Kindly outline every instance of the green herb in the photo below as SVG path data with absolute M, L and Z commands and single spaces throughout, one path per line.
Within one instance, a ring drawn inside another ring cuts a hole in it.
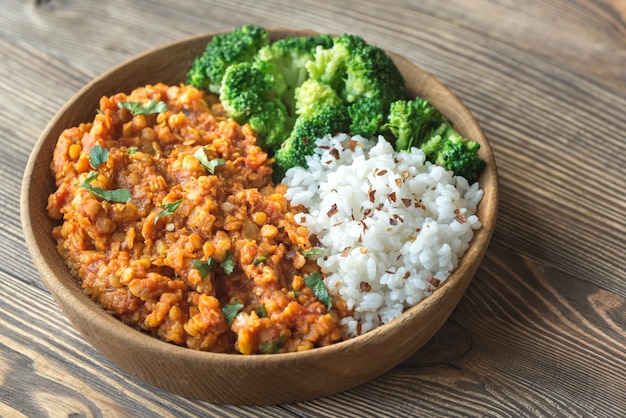
M 332 299 L 330 296 L 319 272 L 313 272 L 303 279 L 307 286 L 312 289 L 314 293 L 318 300 L 326 305 L 328 311 L 332 308 Z
M 148 115 L 163 112 L 167 110 L 167 105 L 165 102 L 153 100 L 151 100 L 146 103 L 136 102 L 118 102 L 117 104 L 118 108 L 124 108 L 129 110 L 134 115 Z
M 214 257 L 210 257 L 205 261 L 196 259 L 191 261 L 192 265 L 200 272 L 202 278 L 206 277 L 213 268 L 215 264 Z M 236 263 L 230 251 L 227 251 L 226 255 L 226 259 L 220 264 L 227 274 L 231 274 L 234 270 Z
M 199 272 L 202 278 L 205 278 L 211 271 L 214 265 L 214 259 L 210 256 L 206 261 L 195 259 L 191 261 L 191 263 Z
M 227 321 L 228 325 L 231 325 L 233 321 L 239 312 L 244 306 L 243 304 L 242 304 L 238 302 L 240 301 L 236 300 L 233 304 L 225 305 L 222 309 L 223 312 Z
M 266 308 L 264 304 L 259 307 L 260 308 L 255 309 L 255 312 L 259 318 L 265 318 L 268 316 Z
M 154 222 L 156 224 L 159 219 L 164 216 L 172 215 L 175 211 L 180 205 L 182 203 L 183 199 L 182 198 L 178 200 L 177 201 L 165 204 L 160 205 L 160 208 L 165 209 L 156 215 Z
M 225 163 L 226 163 L 224 159 L 218 158 L 220 159 L 214 159 L 209 161 L 209 165 L 207 167 L 205 164 L 205 166 L 210 173 L 213 174 L 216 167 L 221 165 L 225 165 Z
M 83 183 L 85 184 L 89 184 L 96 180 L 99 175 L 100 174 L 96 171 L 92 171 L 88 173 Z
M 208 170 L 210 174 L 214 174 L 214 171 L 217 166 L 225 164 L 225 160 L 220 158 L 218 159 L 209 160 L 205 153 L 203 148 L 199 148 L 194 154 L 194 157 Z
M 88 185 L 83 185 L 83 187 L 90 191 L 97 196 L 107 201 L 111 202 L 124 203 L 128 203 L 131 199 L 131 192 L 127 189 L 120 189 L 108 190 L 102 189 L 98 187 L 92 187 Z
M 255 257 L 252 262 L 253 265 L 257 265 L 265 261 L 268 258 L 265 256 L 257 256 L 259 257 Z
M 135 146 L 128 148 L 127 152 L 130 156 L 131 155 L 139 151 L 139 148 Z
M 274 354 L 278 352 L 280 348 L 284 345 L 285 341 L 285 337 L 286 336 L 282 335 L 280 337 L 274 340 L 265 343 L 261 343 L 259 347 L 262 352 L 266 354 Z
M 236 265 L 236 263 L 232 254 L 229 250 L 226 254 L 226 259 L 221 263 L 220 264 L 225 271 L 229 275 L 233 272 Z
M 107 161 L 108 157 L 108 149 L 102 147 L 98 144 L 93 146 L 90 152 L 90 163 L 92 167 L 96 169 L 103 163 Z
M 301 292 L 296 291 L 292 291 L 289 293 L 291 293 L 293 298 L 296 299 L 299 297 L 300 293 Z
M 326 248 L 314 247 L 309 250 L 302 250 L 301 252 L 304 257 L 322 255 L 326 253 Z
M 88 174 L 84 182 L 77 184 L 97 196 L 107 201 L 114 202 L 122 203 L 126 203 L 130 201 L 131 197 L 131 192 L 127 189 L 122 189 L 106 190 L 99 187 L 94 187 L 90 184 L 99 176 L 98 172 L 93 171 Z

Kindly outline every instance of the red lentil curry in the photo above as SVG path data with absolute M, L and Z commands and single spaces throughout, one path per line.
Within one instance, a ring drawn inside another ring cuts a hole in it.
M 53 231 L 61 255 L 88 295 L 105 309 L 125 323 L 176 344 L 199 350 L 246 354 L 300 351 L 337 342 L 343 338 L 337 309 L 329 310 L 304 281 L 318 272 L 317 264 L 303 255 L 314 243 L 307 229 L 297 224 L 293 216 L 300 211 L 291 206 L 284 196 L 285 186 L 271 183 L 271 158 L 256 145 L 256 136 L 248 125 L 241 126 L 226 117 L 218 101 L 192 87 L 158 84 L 103 98 L 93 121 L 66 130 L 61 134 L 53 154 L 52 168 L 58 189 L 49 197 L 48 212 L 51 217 L 62 221 Z

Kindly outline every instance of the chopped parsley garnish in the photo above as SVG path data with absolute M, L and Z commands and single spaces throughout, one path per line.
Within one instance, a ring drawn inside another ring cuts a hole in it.
M 89 184 L 94 181 L 98 177 L 99 173 L 95 171 L 90 171 L 92 172 L 89 172 L 83 183 Z
M 229 249 L 226 253 L 226 259 L 222 262 L 220 264 L 225 271 L 229 275 L 233 272 L 236 265 L 236 262 L 230 250 Z
M 255 312 L 259 318 L 266 318 L 268 315 L 266 308 L 264 304 L 262 304 L 259 308 L 255 309 Z
M 233 321 L 239 312 L 244 306 L 243 304 L 242 304 L 238 302 L 240 301 L 236 300 L 233 304 L 225 305 L 222 309 L 223 312 L 227 321 L 228 325 L 231 325 Z
M 215 262 L 214 257 L 209 257 L 206 261 L 195 259 L 191 261 L 192 265 L 200 272 L 202 278 L 206 277 L 213 269 Z M 230 251 L 226 251 L 226 259 L 219 264 L 224 270 L 227 274 L 231 274 L 234 270 L 236 263 Z
M 90 152 L 90 163 L 92 167 L 96 169 L 103 163 L 107 161 L 108 157 L 108 149 L 102 147 L 98 144 L 93 146 Z
M 200 274 L 203 279 L 210 273 L 213 268 L 214 264 L 214 259 L 210 256 L 206 261 L 195 259 L 191 261 L 191 264 L 198 270 Z
M 332 299 L 330 296 L 319 272 L 313 272 L 304 278 L 305 283 L 308 287 L 312 289 L 315 295 L 319 301 L 325 304 L 329 311 L 332 307 Z
M 139 151 L 139 148 L 135 146 L 128 148 L 127 151 L 128 154 L 131 155 Z
M 155 218 L 154 223 L 156 224 L 159 219 L 164 216 L 168 216 L 173 214 L 180 205 L 182 203 L 183 199 L 182 198 L 178 200 L 177 201 L 165 204 L 160 205 L 160 208 L 164 209 L 163 211 L 159 212 Z
M 284 345 L 285 341 L 285 337 L 286 336 L 282 335 L 280 337 L 274 340 L 260 344 L 259 347 L 262 352 L 266 354 L 274 354 L 278 352 L 280 348 Z
M 84 181 L 78 184 L 80 186 L 104 200 L 112 202 L 125 203 L 129 202 L 131 199 L 131 192 L 127 189 L 120 189 L 108 190 L 98 187 L 94 187 L 90 184 L 95 180 L 96 180 L 99 174 L 97 171 L 90 171 Z M 90 151 L 90 164 L 96 170 L 101 164 L 106 162 L 108 158 L 108 149 L 102 148 L 99 144 L 95 144 Z
M 266 261 L 267 257 L 265 256 L 257 256 L 259 257 L 255 257 L 252 262 L 253 265 L 257 265 L 265 261 Z
M 225 164 L 225 160 L 220 158 L 211 160 L 209 160 L 203 148 L 200 148 L 194 153 L 194 157 L 208 170 L 210 174 L 214 174 L 214 171 L 217 166 Z
M 131 194 L 130 190 L 126 189 L 119 189 L 109 190 L 103 189 L 99 187 L 94 187 L 90 184 L 100 175 L 95 171 L 91 171 L 88 175 L 84 181 L 78 184 L 80 186 L 97 196 L 107 201 L 111 202 L 126 203 L 131 200 Z
M 318 247 L 314 247 L 308 250 L 302 250 L 301 252 L 304 257 L 311 256 L 315 256 L 322 255 L 326 253 L 326 249 L 324 248 Z
M 134 115 L 148 115 L 163 112 L 167 110 L 167 105 L 165 102 L 153 100 L 144 103 L 138 102 L 118 102 L 117 104 L 118 108 L 123 108 L 127 109 Z

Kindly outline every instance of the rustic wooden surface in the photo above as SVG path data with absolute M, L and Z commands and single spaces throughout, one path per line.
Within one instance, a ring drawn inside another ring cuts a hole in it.
M 369 416 L 375 410 L 378 416 L 536 416 L 613 417 L 626 415 L 626 197 L 626 0 L 533 0 L 518 2 L 499 0 L 332 1 L 308 0 L 152 1 L 0 0 L 0 315 L 0 416 Z M 40 281 L 23 241 L 18 211 L 21 176 L 32 146 L 48 121 L 69 97 L 90 79 L 123 60 L 152 47 L 194 34 L 232 28 L 246 23 L 359 34 L 372 43 L 402 55 L 434 74 L 457 94 L 478 118 L 495 152 L 501 180 L 500 215 L 489 252 L 455 313 L 431 342 L 406 362 L 374 381 L 338 395 L 305 403 L 258 408 L 215 405 L 181 398 L 149 386 L 119 370 L 87 344 L 71 326 Z

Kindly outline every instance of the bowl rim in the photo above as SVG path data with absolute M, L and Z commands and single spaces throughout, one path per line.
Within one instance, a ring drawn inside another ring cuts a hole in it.
M 33 180 L 32 175 L 35 165 L 39 163 L 41 150 L 46 142 L 56 140 L 50 137 L 51 132 L 68 109 L 85 93 L 105 79 L 127 67 L 133 62 L 146 56 L 154 54 L 163 49 L 185 45 L 193 41 L 208 40 L 217 34 L 230 31 L 224 30 L 189 36 L 154 47 L 124 60 L 92 79 L 75 93 L 55 114 L 41 133 L 31 151 L 23 176 L 20 194 L 20 211 L 22 228 L 28 249 L 34 264 L 39 271 L 42 280 L 55 299 L 80 305 L 86 316 L 85 321 L 100 320 L 109 327 L 112 333 L 119 333 L 154 353 L 172 353 L 193 361 L 220 362 L 227 358 L 235 358 L 243 366 L 276 361 L 291 361 L 315 358 L 326 353 L 347 352 L 354 351 L 358 346 L 367 345 L 391 333 L 400 324 L 410 322 L 412 318 L 432 309 L 455 287 L 469 285 L 471 277 L 462 284 L 460 278 L 469 266 L 470 254 L 479 255 L 479 265 L 487 248 L 495 227 L 498 209 L 498 175 L 493 151 L 480 126 L 471 112 L 451 90 L 434 76 L 416 64 L 390 51 L 385 51 L 397 62 L 403 62 L 421 72 L 425 78 L 439 89 L 470 124 L 475 127 L 479 137 L 471 138 L 480 143 L 483 157 L 487 163 L 479 181 L 484 194 L 478 207 L 481 211 L 481 228 L 475 231 L 474 236 L 458 265 L 438 289 L 415 305 L 405 310 L 399 317 L 364 334 L 326 346 L 300 352 L 278 353 L 270 355 L 249 355 L 217 353 L 196 350 L 170 343 L 150 334 L 127 325 L 103 309 L 83 292 L 77 282 L 75 288 L 66 286 L 48 264 L 44 255 L 48 252 L 41 243 L 33 228 L 32 219 L 32 202 L 30 198 Z M 294 31 L 298 33 L 320 33 L 312 30 L 268 27 L 270 33 L 281 31 Z M 102 96 L 116 93 L 103 92 Z M 458 299 L 466 292 L 463 288 Z M 489 184 L 482 184 L 486 177 Z

